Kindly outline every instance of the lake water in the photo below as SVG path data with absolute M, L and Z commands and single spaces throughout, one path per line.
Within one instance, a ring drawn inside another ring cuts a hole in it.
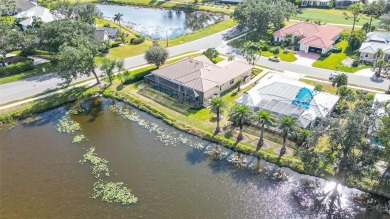
M 339 187 L 340 195 L 340 206 L 337 211 L 329 207 L 330 198 L 320 195 L 333 189 L 334 183 L 297 173 L 284 168 L 290 182 L 277 181 L 273 176 L 277 168 L 275 165 L 243 155 L 249 162 L 249 168 L 235 167 L 225 159 L 215 161 L 206 153 L 216 145 L 177 130 L 146 114 L 119 102 L 115 102 L 116 109 L 128 109 L 132 116 L 125 119 L 122 114 L 108 108 L 114 102 L 98 98 L 83 104 L 87 112 L 77 115 L 71 115 L 71 119 L 79 123 L 82 129 L 79 133 L 83 133 L 88 140 L 81 143 L 72 144 L 73 135 L 57 132 L 56 127 L 59 119 L 64 116 L 70 106 L 57 108 L 20 122 L 14 126 L 3 125 L 0 134 L 0 214 L 2 218 L 183 218 L 331 218 L 389 218 L 389 216 L 368 209 L 354 200 L 363 192 L 345 187 Z M 97 155 L 109 161 L 110 177 L 101 177 L 104 181 L 124 182 L 139 199 L 136 204 L 126 205 L 102 202 L 98 199 L 91 199 L 93 184 L 98 180 L 91 174 L 90 164 L 79 164 L 83 154 L 91 147 L 95 147 Z M 224 149 L 225 157 L 236 156 L 233 152 Z M 303 186 L 315 181 L 319 184 L 313 187 Z M 325 201 L 318 204 L 317 200 L 323 197 Z M 259 165 L 259 171 L 253 168 Z
M 155 39 L 166 39 L 167 36 L 170 39 L 204 28 L 222 20 L 223 20 L 223 15 L 211 14 L 213 13 L 194 11 L 194 12 L 170 10 L 161 9 L 143 8 L 129 6 L 107 5 L 96 5 L 102 12 L 104 17 L 113 18 L 115 14 L 120 13 L 124 14 L 122 24 L 126 25 L 138 32 L 148 37 Z

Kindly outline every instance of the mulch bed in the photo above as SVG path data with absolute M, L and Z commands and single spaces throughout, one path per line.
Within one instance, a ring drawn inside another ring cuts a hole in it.
M 286 147 L 286 150 L 284 155 L 282 156 L 286 156 L 293 155 L 293 150 L 290 149 Z M 283 147 L 279 147 L 275 149 L 274 148 L 274 153 L 279 155 L 282 148 Z
M 271 147 L 270 143 L 266 141 L 264 141 L 263 145 L 261 147 L 262 149 L 266 149 Z M 259 141 L 259 139 L 252 142 L 252 143 L 256 148 Z
M 243 138 L 239 141 L 242 142 L 246 142 L 250 140 L 249 136 L 248 136 L 244 134 L 243 133 Z M 233 135 L 235 139 L 237 139 L 239 134 L 240 133 L 237 133 Z

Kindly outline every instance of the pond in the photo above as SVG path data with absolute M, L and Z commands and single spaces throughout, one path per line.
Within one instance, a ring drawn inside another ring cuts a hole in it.
M 137 32 L 153 39 L 170 39 L 199 30 L 225 19 L 223 15 L 197 11 L 190 11 L 168 10 L 162 9 L 142 8 L 129 6 L 107 5 L 96 5 L 102 12 L 104 17 L 108 17 L 111 21 L 113 19 L 115 14 L 119 13 L 123 14 L 123 24 L 129 27 Z
M 59 133 L 56 128 L 61 120 L 68 117 L 69 106 L 57 108 L 20 122 L 13 126 L 3 125 L 0 134 L 0 215 L 5 218 L 75 218 L 134 218 L 139 217 L 152 218 L 325 218 L 329 216 L 347 218 L 389 218 L 376 209 L 369 209 L 356 198 L 366 194 L 357 190 L 339 186 L 339 208 L 330 207 L 331 198 L 326 198 L 318 205 L 318 200 L 323 198 L 325 192 L 333 190 L 334 183 L 296 173 L 283 167 L 289 181 L 279 181 L 273 176 L 278 166 L 247 156 L 240 156 L 248 161 L 247 168 L 233 165 L 227 159 L 215 160 L 209 154 L 214 144 L 179 131 L 151 116 L 119 102 L 97 98 L 84 103 L 78 112 L 85 111 L 77 115 L 69 115 L 71 120 L 77 122 L 82 130 L 74 134 Z M 98 156 L 108 161 L 110 172 L 109 176 L 99 176 L 102 180 L 124 183 L 138 199 L 138 203 L 127 205 L 103 202 L 99 199 L 91 199 L 93 192 L 93 185 L 97 180 L 92 173 L 90 164 L 80 164 L 84 154 L 93 146 Z M 88 139 L 78 143 L 71 143 L 75 134 L 82 134 Z M 237 157 L 235 152 L 224 149 L 224 157 Z

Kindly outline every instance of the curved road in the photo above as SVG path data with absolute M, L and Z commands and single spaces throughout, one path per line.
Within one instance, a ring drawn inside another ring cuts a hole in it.
M 54 73 L 30 78 L 1 85 L 0 86 L 0 104 L 2 104 L 32 96 L 43 92 L 57 88 L 64 85 L 63 81 Z M 233 52 L 239 57 L 241 53 L 237 50 L 225 45 L 224 39 L 236 34 L 235 29 L 229 29 L 191 42 L 168 48 L 170 56 L 174 56 L 178 54 L 195 50 L 204 50 L 213 47 L 224 53 Z M 335 71 L 317 68 L 286 62 L 282 62 L 276 63 L 268 61 L 266 57 L 261 57 L 257 64 L 273 68 L 312 76 L 325 79 L 327 80 L 330 74 Z M 376 88 L 386 89 L 387 90 L 390 85 L 390 80 L 377 79 L 359 75 L 349 74 L 349 83 Z M 142 55 L 126 58 L 125 61 L 125 68 L 130 68 L 141 65 L 146 63 Z M 90 77 L 83 76 L 74 81 L 75 82 L 84 80 Z

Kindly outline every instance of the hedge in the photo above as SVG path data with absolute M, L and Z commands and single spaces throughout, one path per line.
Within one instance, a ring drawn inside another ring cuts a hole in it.
M 125 74 L 125 79 L 123 83 L 124 85 L 134 83 L 136 82 L 144 79 L 144 75 L 145 76 L 151 73 L 151 71 L 155 70 L 157 68 L 153 66 L 145 68 L 141 69 L 140 69 L 130 73 L 129 72 Z
M 135 45 L 143 43 L 145 40 L 145 36 L 141 35 L 137 38 L 133 38 L 130 40 L 130 44 Z
M 34 68 L 32 60 L 28 60 L 26 61 L 17 63 L 9 65 L 4 67 L 0 67 L 0 77 L 8 76 L 31 70 Z

